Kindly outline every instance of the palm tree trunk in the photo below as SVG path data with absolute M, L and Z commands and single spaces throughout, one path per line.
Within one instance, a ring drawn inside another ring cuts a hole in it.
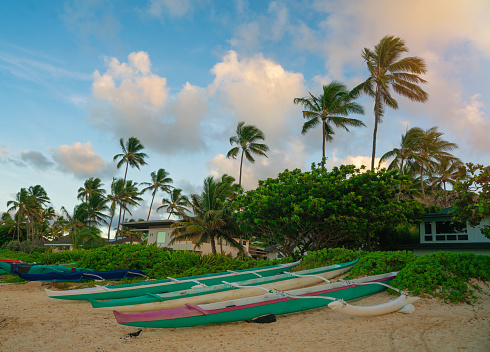
M 448 206 L 447 198 L 446 183 L 447 182 L 443 181 L 444 194 L 445 204 L 446 209 Z
M 122 209 L 122 205 L 120 205 L 120 212 L 119 216 L 117 229 L 116 231 L 115 240 L 117 241 L 118 236 L 119 232 L 120 225 L 121 221 Z
M 397 195 L 397 201 L 401 200 L 400 199 L 401 191 L 401 183 L 399 183 L 398 187 L 399 191 Z M 400 167 L 400 173 L 403 177 L 403 168 L 404 160 L 402 157 Z
M 380 86 L 377 86 L 376 93 L 376 98 L 374 111 L 375 113 L 375 120 L 373 136 L 372 158 L 371 165 L 371 171 L 374 171 L 375 156 L 376 150 L 376 141 L 377 131 L 379 120 L 380 97 L 379 87 Z
M 152 205 L 155 197 L 156 192 L 154 193 L 153 194 L 152 200 L 151 202 L 149 211 L 147 221 L 149 221 L 149 219 L 151 212 Z
M 326 119 L 322 119 L 322 137 L 323 141 L 322 142 L 322 162 L 325 157 L 325 153 L 326 139 L 325 120 Z
M 243 163 L 244 149 L 242 148 L 241 162 L 240 165 L 239 181 L 239 186 L 241 187 L 242 170 Z
M 113 221 L 114 213 L 112 213 L 111 218 L 111 220 L 109 226 L 108 233 L 108 237 L 107 242 L 109 243 L 110 238 L 110 234 L 112 222 Z
M 214 255 L 216 255 L 216 245 L 214 236 L 210 236 L 210 240 L 212 253 Z
M 421 181 L 421 188 L 424 202 L 427 207 L 428 205 L 425 194 L 425 190 L 423 180 L 423 167 L 421 167 L 420 175 Z

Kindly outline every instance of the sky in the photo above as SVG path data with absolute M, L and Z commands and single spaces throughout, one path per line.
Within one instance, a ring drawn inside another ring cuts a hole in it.
M 459 144 L 454 154 L 463 161 L 490 165 L 490 88 L 490 0 L 419 0 L 403 1 L 381 0 L 319 1 L 213 0 L 77 0 L 67 1 L 5 0 L 0 2 L 0 211 L 7 211 L 6 203 L 21 189 L 39 184 L 45 188 L 56 212 L 63 206 L 70 211 L 78 204 L 77 191 L 88 177 L 99 177 L 108 191 L 113 177 L 124 177 L 124 169 L 117 169 L 112 157 L 121 152 L 119 140 L 137 137 L 144 146 L 148 165 L 128 170 L 128 178 L 140 183 L 151 181 L 150 173 L 162 168 L 169 172 L 175 186 L 187 194 L 200 193 L 204 177 L 228 174 L 238 179 L 239 160 L 227 159 L 226 154 L 232 148 L 229 141 L 240 121 L 257 126 L 264 132 L 269 150 L 266 158 L 257 156 L 255 164 L 244 162 L 242 182 L 246 190 L 256 188 L 258 180 L 274 177 L 286 169 L 309 170 L 312 162 L 320 162 L 322 150 L 321 127 L 301 135 L 303 120 L 300 106 L 293 104 L 295 98 L 321 94 L 322 86 L 336 79 L 353 88 L 369 76 L 361 55 L 363 48 L 373 48 L 384 35 L 404 38 L 411 56 L 419 56 L 426 61 L 428 69 L 423 87 L 430 99 L 422 105 L 398 96 L 399 110 L 386 110 L 377 138 L 377 157 L 399 145 L 402 136 L 409 127 L 430 128 L 437 125 L 446 140 Z M 358 101 L 365 109 L 365 115 L 350 115 L 365 122 L 365 128 L 351 128 L 350 133 L 336 130 L 333 141 L 326 146 L 327 167 L 343 164 L 370 165 L 374 119 L 372 98 L 362 97 Z M 146 219 L 152 196 L 147 192 L 140 207 L 132 211 L 132 217 Z M 155 199 L 151 219 L 167 218 L 165 212 L 155 212 L 165 194 L 159 193 Z

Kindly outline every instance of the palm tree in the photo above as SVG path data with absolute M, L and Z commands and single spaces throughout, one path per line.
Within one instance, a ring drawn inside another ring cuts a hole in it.
M 356 127 L 365 126 L 363 122 L 359 120 L 345 117 L 352 113 L 359 114 L 364 114 L 364 108 L 356 103 L 354 97 L 343 83 L 336 81 L 332 81 L 331 83 L 323 87 L 323 94 L 317 97 L 310 93 L 310 97 L 295 98 L 293 103 L 302 105 L 304 109 L 303 116 L 307 120 L 303 125 L 302 134 L 305 134 L 320 123 L 322 124 L 322 158 L 325 158 L 325 144 L 332 141 L 334 132 L 333 127 L 342 128 L 349 132 L 348 126 L 354 126 Z
M 364 48 L 362 56 L 366 63 L 370 74 L 366 81 L 354 88 L 353 93 L 356 97 L 361 92 L 368 94 L 375 99 L 374 109 L 375 121 L 374 125 L 371 170 L 374 170 L 374 166 L 376 150 L 376 140 L 378 125 L 381 121 L 385 111 L 385 107 L 398 108 L 398 102 L 391 96 L 390 87 L 396 93 L 413 101 L 420 102 L 424 102 L 428 99 L 428 95 L 418 84 L 427 82 L 418 76 L 426 72 L 426 65 L 424 59 L 417 57 L 408 57 L 400 59 L 401 54 L 409 51 L 404 42 L 401 38 L 390 36 L 386 36 L 375 46 L 374 50 Z
M 447 194 L 446 183 L 450 183 L 453 187 L 456 181 L 459 176 L 460 170 L 464 165 L 460 159 L 456 158 L 445 158 L 440 161 L 435 170 L 435 176 L 434 180 L 436 187 L 439 187 L 443 189 L 445 206 L 446 208 L 448 207 Z
M 147 221 L 148 221 L 151 213 L 152 206 L 156 193 L 160 190 L 165 192 L 170 193 L 170 185 L 174 181 L 169 177 L 169 173 L 164 169 L 159 169 L 156 173 L 154 172 L 151 173 L 152 183 L 146 182 L 142 183 L 142 185 L 148 185 L 148 187 L 144 188 L 141 193 L 148 191 L 152 191 L 152 199 L 149 210 Z
M 77 198 L 81 200 L 83 199 L 86 203 L 90 197 L 94 194 L 102 194 L 102 195 L 106 193 L 106 190 L 102 188 L 103 184 L 101 180 L 98 178 L 91 177 L 84 182 L 84 186 L 78 189 L 78 194 Z
M 122 149 L 123 153 L 118 154 L 114 156 L 113 161 L 120 159 L 117 165 L 118 170 L 122 165 L 126 164 L 126 168 L 125 172 L 124 181 L 126 181 L 128 166 L 135 167 L 139 170 L 141 166 L 147 164 L 144 159 L 148 157 L 148 155 L 141 152 L 144 148 L 140 141 L 135 137 L 130 137 L 125 144 L 123 138 L 120 139 L 120 145 Z M 123 215 L 124 219 L 126 209 Z M 120 222 L 121 217 L 120 215 L 119 222 Z M 118 225 L 118 232 L 119 230 L 119 223 Z M 117 232 L 116 234 L 116 240 L 117 238 Z
M 138 139 L 134 137 L 130 137 L 125 144 L 123 138 L 120 139 L 120 145 L 122 149 L 123 153 L 118 154 L 114 156 L 113 161 L 117 161 L 119 159 L 117 166 L 118 170 L 122 165 L 126 164 L 125 174 L 124 181 L 126 181 L 128 166 L 135 167 L 139 170 L 141 166 L 147 164 L 144 159 L 148 157 L 148 155 L 141 152 L 144 148 L 144 147 Z
M 87 213 L 88 219 L 88 226 L 96 226 L 100 223 L 106 224 L 106 220 L 109 216 L 103 212 L 109 210 L 107 204 L 109 200 L 106 197 L 99 193 L 94 193 L 89 197 L 87 202 L 83 202 L 81 205 Z
M 170 194 L 170 199 L 164 198 L 162 200 L 162 206 L 158 207 L 157 210 L 165 208 L 167 213 L 169 214 L 168 218 L 169 220 L 171 215 L 174 215 L 178 217 L 183 217 L 182 213 L 183 214 L 189 211 L 187 207 L 190 206 L 190 202 L 188 198 L 184 195 L 182 195 L 182 190 L 175 187 Z
M 430 181 L 434 184 L 433 179 L 434 179 L 433 175 L 434 171 L 439 163 L 446 159 L 456 159 L 449 151 L 451 151 L 458 148 L 457 144 L 442 139 L 443 133 L 439 131 L 437 127 L 435 126 L 424 131 L 418 141 L 417 154 L 419 159 L 414 163 L 414 167 L 419 173 L 424 203 L 428 205 L 425 195 L 424 184 L 424 176 L 428 177 Z
M 21 188 L 21 189 L 16 195 L 15 200 L 7 201 L 8 212 L 12 211 L 16 211 L 17 223 L 16 225 L 17 229 L 17 238 L 20 242 L 20 224 L 21 218 L 25 215 L 26 209 L 28 205 L 28 196 L 29 196 L 28 192 L 25 188 Z
M 115 213 L 117 207 L 120 203 L 121 199 L 125 198 L 125 181 L 122 179 L 116 179 L 114 178 L 111 184 L 111 193 L 106 197 L 111 203 L 110 207 L 109 205 L 110 221 L 108 231 L 108 242 L 110 239 L 110 234 L 112 223 Z
M 243 250 L 242 245 L 234 240 L 233 235 L 236 231 L 236 227 L 234 221 L 231 216 L 231 211 L 226 205 L 225 201 L 233 195 L 233 187 L 229 180 L 234 180 L 231 176 L 224 175 L 221 180 L 215 181 L 213 177 L 209 177 L 204 180 L 204 186 L 201 195 L 191 194 L 191 205 L 193 216 L 181 212 L 184 221 L 175 224 L 176 228 L 173 234 L 170 244 L 183 240 L 197 240 L 195 247 L 198 248 L 205 242 L 210 242 L 212 253 L 216 255 L 216 239 L 226 239 L 233 247 Z
M 120 211 L 119 215 L 118 226 L 117 228 L 119 229 L 121 222 L 121 213 L 124 208 L 124 213 L 127 211 L 131 216 L 132 214 L 128 208 L 128 206 L 135 206 L 139 205 L 138 201 L 142 201 L 142 197 L 139 197 L 141 193 L 139 191 L 137 187 L 138 183 L 131 180 L 125 181 L 124 189 L 119 200 Z M 115 238 L 117 241 L 118 235 L 117 231 Z
M 236 135 L 230 138 L 230 145 L 236 144 L 237 146 L 231 149 L 227 154 L 227 158 L 231 158 L 236 159 L 241 149 L 241 155 L 239 179 L 239 186 L 241 186 L 242 173 L 243 159 L 244 155 L 251 164 L 255 163 L 255 160 L 252 155 L 254 154 L 267 157 L 266 153 L 269 149 L 268 145 L 257 143 L 260 140 L 265 140 L 264 133 L 254 125 L 246 125 L 243 121 L 237 124 Z

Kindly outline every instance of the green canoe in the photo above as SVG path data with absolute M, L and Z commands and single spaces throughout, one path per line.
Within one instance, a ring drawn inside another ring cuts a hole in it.
M 90 298 L 100 300 L 136 297 L 150 293 L 162 293 L 178 291 L 189 289 L 197 285 L 201 286 L 205 285 L 208 286 L 221 284 L 223 280 L 233 282 L 248 280 L 259 277 L 266 277 L 275 275 L 291 269 L 299 264 L 299 260 L 298 262 L 235 271 L 228 271 L 219 273 L 187 277 L 175 279 L 171 278 L 164 280 L 157 280 L 110 286 L 98 286 L 90 288 L 71 290 L 57 291 L 46 289 L 47 295 L 52 298 L 68 300 L 89 300 Z
M 232 322 L 252 319 L 265 315 L 271 314 L 278 315 L 302 311 L 327 306 L 333 302 L 343 302 L 380 292 L 387 288 L 381 284 L 386 284 L 396 277 L 396 271 L 385 274 L 317 286 L 283 292 L 271 290 L 264 295 L 215 303 L 195 305 L 187 304 L 183 307 L 137 314 L 124 314 L 114 310 L 117 322 L 123 325 L 152 328 L 168 328 L 187 327 Z
M 114 309 L 128 313 L 143 312 L 179 307 L 185 304 L 195 304 L 217 302 L 224 300 L 243 298 L 262 294 L 261 290 L 253 287 L 249 288 L 238 289 L 222 283 L 220 284 L 203 287 L 192 288 L 188 290 L 178 291 L 161 294 L 155 294 L 149 293 L 145 295 L 131 298 L 110 300 L 105 301 L 90 299 L 93 308 L 110 309 Z M 345 273 L 349 270 L 356 264 L 358 260 L 312 269 L 260 278 L 237 282 L 241 286 L 255 286 L 257 285 L 280 290 L 288 290 L 306 287 L 323 283 L 329 279 Z

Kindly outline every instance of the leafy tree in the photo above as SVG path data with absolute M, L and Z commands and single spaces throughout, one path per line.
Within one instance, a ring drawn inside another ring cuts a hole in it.
M 152 199 L 149 210 L 147 220 L 148 222 L 151 212 L 152 205 L 156 194 L 159 190 L 170 193 L 171 188 L 170 184 L 174 181 L 169 177 L 169 173 L 164 169 L 159 169 L 156 173 L 154 172 L 151 173 L 152 183 L 145 182 L 141 184 L 149 186 L 142 190 L 142 194 L 147 191 L 152 191 Z
M 454 206 L 454 213 L 453 220 L 464 223 L 468 222 L 472 226 L 482 225 L 481 233 L 490 239 L 490 225 L 488 221 L 483 222 L 490 217 L 490 166 L 485 166 L 478 164 L 468 163 L 464 169 L 460 171 L 460 176 L 457 180 L 454 186 L 454 190 L 461 193 L 461 199 L 456 200 Z
M 101 231 L 97 227 L 87 226 L 76 232 L 70 233 L 70 238 L 74 249 L 77 249 L 82 246 L 86 243 L 90 241 L 94 241 L 94 242 L 102 244 L 104 240 L 100 236 Z
M 125 182 L 122 178 L 120 179 L 113 178 L 111 185 L 111 193 L 106 197 L 111 203 L 109 207 L 109 214 L 110 220 L 108 230 L 108 242 L 110 239 L 110 233 L 113 220 L 117 206 L 124 206 L 124 203 L 122 201 L 126 195 Z
M 232 197 L 234 193 L 234 189 L 233 184 L 234 178 L 224 174 L 220 180 L 216 180 L 211 176 L 204 180 L 203 191 L 201 195 L 191 194 L 191 208 L 194 216 L 182 213 L 183 221 L 175 224 L 176 229 L 173 233 L 173 237 L 170 243 L 185 240 L 197 240 L 195 247 L 198 248 L 205 242 L 210 242 L 213 255 L 216 254 L 216 239 L 223 239 L 227 241 L 236 248 L 243 250 L 241 245 L 233 238 L 235 233 L 237 233 L 234 220 L 231 216 L 231 211 L 227 205 L 226 201 Z
M 360 114 L 364 114 L 363 107 L 356 103 L 354 97 L 343 83 L 336 81 L 332 81 L 329 85 L 323 86 L 323 94 L 317 97 L 310 93 L 310 97 L 295 98 L 293 103 L 302 105 L 305 110 L 302 115 L 307 120 L 303 125 L 302 134 L 306 133 L 321 122 L 322 126 L 322 155 L 325 159 L 325 145 L 326 141 L 332 141 L 332 136 L 334 133 L 333 126 L 349 131 L 347 126 L 354 126 L 356 127 L 365 126 L 363 122 L 357 119 L 347 118 L 350 113 Z
M 298 168 L 292 171 L 286 170 L 274 179 L 270 178 L 260 182 L 257 188 L 237 197 L 233 203 L 234 215 L 237 219 L 239 227 L 249 236 L 270 246 L 276 251 L 286 256 L 292 256 L 297 250 L 301 256 L 308 250 L 316 250 L 333 247 L 347 239 L 357 243 L 359 247 L 371 248 L 376 239 L 376 231 L 398 225 L 406 221 L 415 211 L 419 203 L 414 201 L 396 201 L 397 185 L 404 180 L 397 172 L 382 170 L 376 173 L 363 173 L 352 165 L 336 167 L 329 172 L 323 167 L 317 168 L 314 163 L 311 171 L 302 172 Z
M 264 134 L 260 129 L 253 125 L 246 125 L 243 121 L 237 124 L 236 135 L 230 138 L 230 145 L 238 145 L 227 152 L 227 158 L 231 158 L 236 159 L 241 150 L 239 181 L 239 186 L 241 186 L 243 159 L 244 155 L 248 161 L 253 164 L 255 161 L 253 154 L 268 157 L 265 153 L 270 149 L 266 144 L 256 143 L 261 140 L 265 140 Z
M 95 227 L 99 224 L 107 224 L 106 220 L 109 216 L 104 213 L 110 209 L 106 204 L 110 201 L 100 193 L 94 193 L 88 197 L 88 200 L 80 205 L 87 213 L 87 225 Z
M 15 199 L 7 202 L 8 211 L 16 211 L 16 218 L 17 238 L 20 243 L 20 237 L 21 219 L 27 212 L 28 203 L 29 201 L 28 196 L 28 192 L 25 188 L 21 188 L 21 189 L 16 195 Z
M 129 210 L 128 206 L 138 206 L 140 201 L 142 201 L 142 197 L 139 197 L 141 193 L 139 191 L 137 187 L 138 183 L 130 180 L 124 182 L 124 191 L 120 195 L 119 203 L 120 209 L 119 217 L 118 222 L 118 230 L 121 222 L 121 212 L 124 208 L 124 213 L 127 211 L 131 216 L 132 214 L 130 210 Z M 115 239 L 117 240 L 118 234 L 116 231 Z
M 444 195 L 444 199 L 445 207 L 448 207 L 447 193 L 446 184 L 448 183 L 453 186 L 455 183 L 460 172 L 460 169 L 464 167 L 464 165 L 459 159 L 455 158 L 448 158 L 440 160 L 442 161 L 436 166 L 435 173 L 434 182 L 436 186 L 442 189 Z
M 428 99 L 428 95 L 418 84 L 427 82 L 418 75 L 426 73 L 426 65 L 424 59 L 417 57 L 407 57 L 400 59 L 401 54 L 409 51 L 404 42 L 401 38 L 390 36 L 385 36 L 380 41 L 372 50 L 364 48 L 362 56 L 366 63 L 370 75 L 367 80 L 356 87 L 353 91 L 354 95 L 362 92 L 374 98 L 375 102 L 374 109 L 375 121 L 374 125 L 371 170 L 374 170 L 374 165 L 376 149 L 376 140 L 378 125 L 382 120 L 386 107 L 397 109 L 399 104 L 391 95 L 390 88 L 396 93 L 413 101 L 420 102 L 424 102 Z
M 181 218 L 184 216 L 181 214 L 185 214 L 189 211 L 188 208 L 190 206 L 190 202 L 186 195 L 182 195 L 182 189 L 174 188 L 170 194 L 170 199 L 164 198 L 162 200 L 162 206 L 158 207 L 157 210 L 162 209 L 166 209 L 166 212 L 169 214 L 168 219 L 170 219 L 170 216 L 173 215 Z

